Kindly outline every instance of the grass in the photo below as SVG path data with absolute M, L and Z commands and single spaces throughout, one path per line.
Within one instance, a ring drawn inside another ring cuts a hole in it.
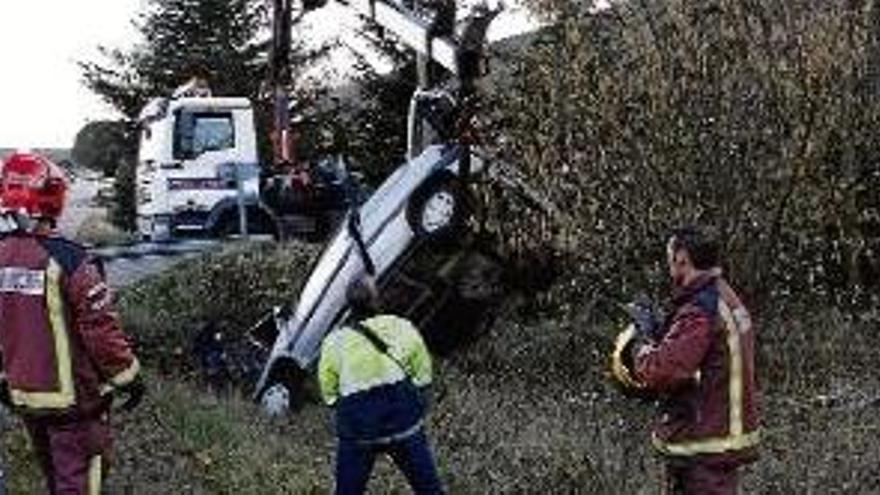
M 429 432 L 444 483 L 450 493 L 581 493 L 654 494 L 662 466 L 648 446 L 648 429 L 653 413 L 650 403 L 624 398 L 605 376 L 606 353 L 614 333 L 613 325 L 587 318 L 565 318 L 555 314 L 527 315 L 509 309 L 486 337 L 448 359 L 438 360 Z M 858 321 L 830 310 L 780 323 L 766 323 L 759 328 L 765 436 L 760 462 L 744 470 L 744 493 L 880 493 L 880 448 L 876 441 L 880 432 L 880 380 L 871 364 L 880 361 L 876 320 Z M 139 411 L 115 417 L 119 441 L 111 493 L 187 493 L 234 494 L 327 493 L 332 486 L 334 443 L 331 412 L 314 401 L 293 416 L 280 420 L 263 417 L 253 405 L 239 396 L 218 397 L 205 391 L 195 378 L 184 378 L 171 367 L 162 367 L 157 356 L 169 347 L 151 349 L 150 397 Z M 185 287 L 172 290 L 168 277 L 180 285 L 191 279 L 191 271 L 222 264 L 237 273 L 249 262 L 241 261 L 242 251 L 207 257 L 139 285 L 123 296 L 126 313 L 137 307 L 134 303 L 167 304 Z M 12 428 L 2 439 L 14 493 L 34 493 L 34 472 L 23 434 Z M 405 482 L 386 459 L 378 464 L 369 488 L 371 493 L 408 493 Z M 290 246 L 285 252 L 269 248 L 247 251 L 246 260 L 300 266 L 291 256 L 312 259 L 315 253 Z M 135 328 L 142 342 L 155 342 L 145 331 L 158 331 L 164 336 L 182 330 L 160 313 Z M 203 314 L 216 300 L 194 308 L 190 299 L 180 306 L 193 315 Z M 274 271 L 276 277 L 295 277 L 298 272 Z

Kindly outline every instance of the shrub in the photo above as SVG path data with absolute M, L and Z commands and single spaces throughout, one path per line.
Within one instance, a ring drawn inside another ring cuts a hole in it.
M 756 305 L 775 310 L 796 302 L 864 308 L 878 303 L 878 270 L 880 263 L 880 174 L 877 139 L 880 108 L 874 95 L 878 84 L 880 2 L 837 3 L 718 0 L 697 3 L 671 0 L 660 2 L 623 2 L 594 15 L 577 3 L 547 4 L 559 23 L 538 37 L 527 55 L 513 65 L 512 91 L 499 93 L 495 126 L 499 155 L 514 157 L 522 175 L 556 201 L 560 213 L 552 229 L 523 228 L 525 240 L 541 238 L 534 233 L 541 230 L 567 253 L 572 264 L 564 302 L 606 296 L 614 300 L 645 286 L 644 279 L 660 280 L 664 240 L 672 227 L 685 223 L 711 224 L 721 232 L 728 255 L 728 273 Z
M 120 293 L 120 310 L 127 327 L 135 336 L 148 357 L 158 359 L 161 364 L 170 364 L 190 343 L 195 331 L 204 323 L 213 323 L 221 330 L 237 338 L 273 306 L 291 304 L 295 301 L 317 251 L 314 247 L 298 243 L 280 244 L 255 243 L 231 246 L 218 254 L 207 254 L 198 259 L 183 261 L 164 273 L 138 283 Z

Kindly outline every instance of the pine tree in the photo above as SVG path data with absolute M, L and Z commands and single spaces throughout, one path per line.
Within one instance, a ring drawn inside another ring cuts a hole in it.
M 172 90 L 194 76 L 207 78 L 215 94 L 254 97 L 258 95 L 265 71 L 261 66 L 265 60 L 264 47 L 257 43 L 257 37 L 265 16 L 261 9 L 261 2 L 254 0 L 151 0 L 134 22 L 140 39 L 134 46 L 126 49 L 100 47 L 99 51 L 105 60 L 101 62 L 89 61 L 80 63 L 85 85 L 128 118 L 133 119 L 150 96 L 171 94 Z

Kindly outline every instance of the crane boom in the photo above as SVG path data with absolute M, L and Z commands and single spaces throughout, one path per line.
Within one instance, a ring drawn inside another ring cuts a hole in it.
M 428 57 L 455 75 L 460 73 L 457 54 L 459 50 L 458 45 L 446 37 L 436 37 L 432 35 L 432 27 L 430 23 L 421 19 L 404 7 L 380 0 L 339 0 L 342 4 L 350 7 L 358 13 L 398 36 L 402 42 L 421 55 Z

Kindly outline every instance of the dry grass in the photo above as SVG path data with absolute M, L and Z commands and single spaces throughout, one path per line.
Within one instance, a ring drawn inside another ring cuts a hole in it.
M 651 403 L 624 398 L 605 376 L 606 353 L 614 331 L 613 326 L 589 318 L 518 314 L 510 310 L 486 337 L 452 357 L 438 362 L 429 429 L 443 479 L 450 493 L 594 493 L 625 494 L 655 493 L 661 466 L 648 447 L 647 434 L 652 412 Z M 761 366 L 766 437 L 760 461 L 746 470 L 743 493 L 877 493 L 880 489 L 878 392 L 880 385 L 872 364 L 880 361 L 876 319 L 855 320 L 830 311 L 780 324 L 766 323 L 760 326 Z M 330 411 L 313 401 L 292 417 L 279 421 L 262 417 L 253 405 L 239 397 L 216 398 L 193 382 L 176 375 L 150 374 L 151 394 L 145 405 L 131 416 L 116 416 L 119 441 L 111 493 L 326 493 L 332 485 L 334 441 Z M 35 472 L 21 431 L 7 429 L 2 441 L 14 493 L 35 493 Z M 387 460 L 379 463 L 370 486 L 371 493 L 407 493 L 406 483 Z M 169 275 L 180 285 L 188 279 L 187 270 L 203 269 L 242 254 L 235 252 L 205 259 Z M 138 286 L 139 301 L 148 294 L 169 302 L 168 284 L 161 276 Z M 261 264 L 293 255 L 270 249 L 247 259 Z M 162 330 L 155 319 L 137 331 L 160 330 L 166 336 L 177 326 Z M 205 306 L 185 308 L 196 315 L 217 301 L 205 302 Z M 150 353 L 155 367 L 157 352 L 169 352 L 163 345 Z M 236 274 L 244 265 L 225 264 Z M 138 334 L 142 341 L 155 342 L 148 335 Z
M 439 363 L 430 431 L 444 481 L 451 493 L 654 493 L 660 465 L 647 446 L 647 428 L 651 414 L 651 404 L 624 399 L 606 380 L 603 366 L 610 328 L 594 327 L 587 330 L 551 323 L 522 325 L 505 320 L 492 334 L 456 357 Z M 317 404 L 308 404 L 296 415 L 280 422 L 262 417 L 251 404 L 238 398 L 215 398 L 195 385 L 172 378 L 153 376 L 151 400 L 132 416 L 117 417 L 120 441 L 113 493 L 324 493 L 332 486 L 333 440 L 330 412 Z M 816 365 L 816 374 L 829 376 L 829 386 L 808 390 L 765 385 L 766 438 L 760 462 L 746 470 L 744 493 L 875 493 L 880 487 L 877 401 L 877 377 L 852 378 L 844 367 Z M 387 461 L 380 463 L 371 485 L 371 493 L 406 492 L 406 484 Z M 33 467 L 22 468 L 23 437 L 15 434 L 4 441 L 11 451 L 13 486 L 26 486 Z

